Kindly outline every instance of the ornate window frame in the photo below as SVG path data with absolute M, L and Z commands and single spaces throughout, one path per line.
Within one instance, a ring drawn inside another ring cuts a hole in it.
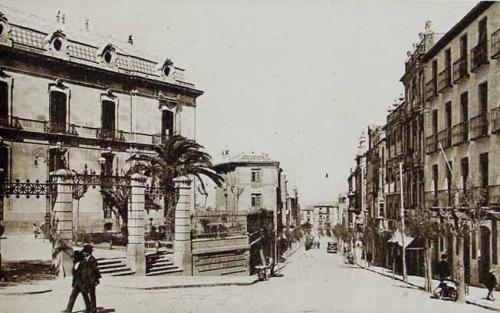
M 100 49 L 99 49 L 97 54 L 101 64 L 108 67 L 115 68 L 117 67 L 117 61 L 116 63 L 118 56 L 116 50 L 116 49 L 112 44 L 108 44 L 106 45 Z
M 11 46 L 11 31 L 9 22 L 7 18 L 4 14 L 0 12 L 0 44 L 5 45 Z
M 105 92 L 100 94 L 100 105 L 101 113 L 100 118 L 101 116 L 101 120 L 100 124 L 102 129 L 103 105 L 103 101 L 107 101 L 112 102 L 115 104 L 115 131 L 119 131 L 119 99 L 117 95 L 113 93 L 112 89 L 107 89 Z
M 49 104 L 48 119 L 49 125 L 51 121 L 50 119 L 50 115 L 51 93 L 53 92 L 60 92 L 65 94 L 66 96 L 66 129 L 64 130 L 69 131 L 68 126 L 71 122 L 71 89 L 66 85 L 65 85 L 61 79 L 57 79 L 54 83 L 49 83 L 48 89 L 49 99 Z
M 4 72 L 4 70 L 0 68 L 0 82 L 5 83 L 7 84 L 8 96 L 7 94 L 8 116 L 8 125 L 12 125 L 13 102 L 12 100 L 14 81 L 14 80 L 11 76 Z
M 45 40 L 46 44 L 46 48 L 52 56 L 55 56 L 65 58 L 69 58 L 67 51 L 69 44 L 66 35 L 62 30 L 58 29 L 47 36 Z

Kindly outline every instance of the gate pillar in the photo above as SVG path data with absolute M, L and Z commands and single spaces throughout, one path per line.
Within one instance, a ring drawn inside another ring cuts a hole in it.
M 73 226 L 73 204 L 71 180 L 73 173 L 66 169 L 60 169 L 50 174 L 55 178 L 57 194 L 55 201 L 54 208 L 53 226 L 54 232 L 54 243 L 53 259 L 57 260 L 58 272 L 58 276 L 72 276 L 72 268 L 73 264 L 72 259 L 73 250 L 72 248 Z
M 178 193 L 179 198 L 178 199 L 175 210 L 175 230 L 174 253 L 174 257 L 176 265 L 182 265 L 184 275 L 192 275 L 192 258 L 191 235 L 191 194 L 190 190 L 192 180 L 184 176 L 174 179 L 175 187 Z
M 131 200 L 129 205 L 127 226 L 128 232 L 127 257 L 127 264 L 131 267 L 131 271 L 135 271 L 136 275 L 146 275 L 146 266 L 144 236 L 145 192 L 145 188 L 146 176 L 136 173 L 131 176 Z

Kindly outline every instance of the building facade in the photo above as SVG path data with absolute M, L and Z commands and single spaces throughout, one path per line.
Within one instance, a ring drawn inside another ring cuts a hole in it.
M 319 202 L 312 205 L 308 205 L 303 213 L 303 217 L 304 221 L 310 223 L 312 227 L 312 233 L 316 236 L 323 236 L 330 235 L 331 237 L 331 232 L 334 226 L 342 223 L 342 213 L 339 207 L 338 203 L 329 201 L 325 202 Z
M 50 179 L 50 173 L 62 168 L 82 173 L 85 169 L 108 175 L 122 175 L 130 167 L 126 160 L 137 151 L 147 152 L 171 134 L 178 134 L 194 139 L 196 98 L 203 93 L 185 80 L 183 69 L 177 67 L 168 59 L 161 61 L 148 57 L 134 46 L 132 38 L 127 43 L 96 35 L 86 30 L 79 31 L 69 28 L 61 21 L 51 22 L 0 6 L 0 134 L 1 138 L 0 159 L 2 180 L 12 184 L 18 179 L 22 182 L 27 180 L 44 182 Z M 31 224 L 43 222 L 52 209 L 44 197 L 16 197 L 2 198 L 0 216 L 6 225 L 7 232 L 31 230 Z M 74 193 L 74 206 L 77 210 L 73 224 L 91 231 L 102 231 L 104 227 L 115 228 L 119 225 L 118 217 L 111 214 L 110 204 L 98 189 L 90 188 L 81 199 Z M 161 218 L 163 213 L 157 212 L 151 216 Z

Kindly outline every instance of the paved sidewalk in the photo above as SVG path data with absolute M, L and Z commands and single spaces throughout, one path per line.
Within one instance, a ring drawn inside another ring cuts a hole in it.
M 486 288 L 481 288 L 470 286 L 469 291 L 466 302 L 470 304 L 475 305 L 491 310 L 500 312 L 500 300 L 494 301 L 490 301 L 485 299 L 487 292 Z M 392 271 L 388 269 L 380 267 L 374 266 L 367 267 L 363 266 L 358 263 L 358 267 L 359 266 L 365 269 L 381 275 L 403 281 L 402 275 L 393 275 Z M 424 289 L 425 281 L 424 277 L 408 275 L 408 284 L 412 286 L 417 288 Z M 437 280 L 433 280 L 433 288 L 436 288 L 440 282 Z

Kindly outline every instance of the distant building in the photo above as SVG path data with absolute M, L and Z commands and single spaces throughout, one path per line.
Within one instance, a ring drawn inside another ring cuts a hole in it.
M 331 231 L 336 224 L 342 224 L 342 213 L 339 207 L 338 203 L 329 201 L 330 202 L 319 202 L 316 204 L 307 206 L 303 214 L 304 222 L 309 222 L 312 226 L 312 230 L 313 234 L 318 235 L 324 236 L 331 232 Z
M 223 186 L 216 188 L 216 210 L 223 211 L 233 214 L 244 214 L 261 209 L 279 213 L 278 209 L 282 207 L 281 180 L 281 170 L 278 162 L 269 158 L 267 154 L 247 154 L 243 153 L 215 165 L 214 169 L 225 178 Z

